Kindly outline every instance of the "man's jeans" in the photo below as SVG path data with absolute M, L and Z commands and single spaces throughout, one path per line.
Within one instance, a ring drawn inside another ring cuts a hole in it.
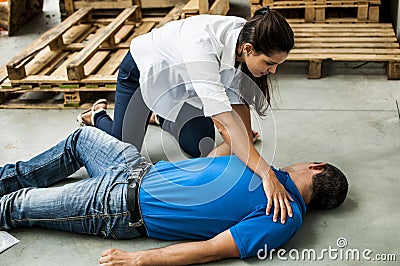
M 122 142 L 100 130 L 93 127 L 87 127 L 77 130 L 65 140 L 45 152 L 26 162 L 18 162 L 14 164 L 8 164 L 0 169 L 0 230 L 30 226 L 40 226 L 55 229 L 88 234 L 99 235 L 107 238 L 124 239 L 138 237 L 139 233 L 134 228 L 129 226 L 130 216 L 127 205 L 127 180 L 144 161 L 134 146 Z M 46 188 L 68 177 L 83 166 L 86 168 L 90 178 L 59 187 Z

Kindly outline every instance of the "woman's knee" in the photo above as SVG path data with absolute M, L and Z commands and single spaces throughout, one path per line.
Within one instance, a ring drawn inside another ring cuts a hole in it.
M 213 122 L 208 118 L 203 117 L 201 118 L 196 118 L 191 120 L 183 126 L 181 131 L 179 135 L 179 144 L 182 149 L 191 156 L 195 158 L 200 157 L 204 157 L 208 155 L 213 149 L 215 144 L 215 134 Z

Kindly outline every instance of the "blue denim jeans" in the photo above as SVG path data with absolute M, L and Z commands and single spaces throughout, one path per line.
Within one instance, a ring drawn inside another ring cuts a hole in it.
M 86 127 L 77 130 L 66 139 L 48 150 L 28 161 L 24 162 L 20 161 L 15 164 L 8 164 L 0 168 L 0 230 L 7 230 L 12 228 L 36 226 L 87 234 L 98 235 L 106 238 L 123 239 L 134 238 L 140 236 L 134 227 L 129 226 L 130 216 L 127 205 L 127 180 L 141 164 L 144 160 L 133 145 L 127 144 L 120 141 L 100 130 L 93 127 Z M 47 187 L 65 179 L 83 166 L 86 168 L 90 178 L 58 187 Z

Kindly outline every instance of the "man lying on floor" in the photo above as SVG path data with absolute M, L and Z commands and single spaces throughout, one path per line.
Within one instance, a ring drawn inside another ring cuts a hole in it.
M 339 206 L 346 197 L 348 185 L 344 173 L 328 163 L 299 163 L 280 170 L 272 168 L 278 178 L 294 200 L 291 204 L 294 215 L 283 223 L 272 221 L 273 213 L 266 215 L 267 200 L 260 179 L 235 156 L 193 159 L 176 162 L 159 162 L 153 166 L 147 163 L 134 146 L 122 142 L 95 128 L 87 127 L 77 130 L 65 140 L 29 161 L 6 165 L 0 169 L 0 230 L 31 226 L 40 226 L 55 229 L 102 236 L 106 238 L 123 239 L 145 236 L 166 240 L 177 240 L 192 239 L 201 241 L 184 243 L 158 249 L 130 252 L 112 249 L 103 252 L 99 260 L 100 264 L 111 265 L 132 265 L 183 264 L 202 263 L 234 257 L 246 258 L 254 255 L 267 244 L 268 250 L 279 247 L 290 239 L 302 225 L 302 216 L 306 210 L 306 205 L 311 209 L 329 209 Z M 68 177 L 82 166 L 86 167 L 90 178 L 58 187 L 47 187 Z

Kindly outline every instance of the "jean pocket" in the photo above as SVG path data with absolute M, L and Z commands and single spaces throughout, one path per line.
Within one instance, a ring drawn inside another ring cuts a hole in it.
M 105 226 L 102 227 L 101 234 L 104 238 L 118 239 L 119 232 L 124 230 L 128 227 L 129 223 L 129 213 L 127 205 L 126 197 L 127 187 L 127 174 L 123 171 L 117 171 L 121 173 L 120 174 L 118 180 L 110 185 L 106 193 L 106 196 L 104 200 L 104 211 L 102 217 Z

